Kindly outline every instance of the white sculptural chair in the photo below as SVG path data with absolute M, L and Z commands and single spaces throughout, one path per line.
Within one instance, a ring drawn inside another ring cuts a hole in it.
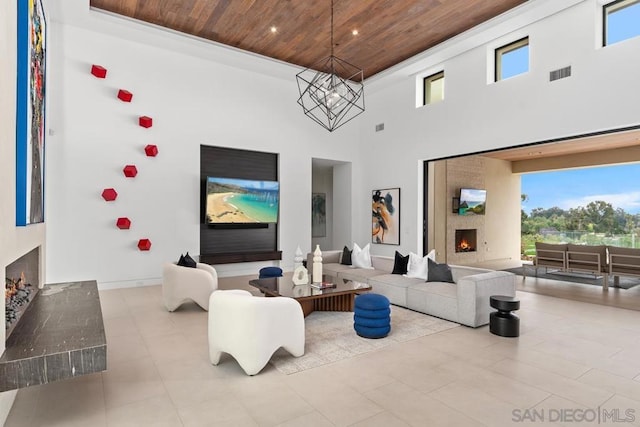
M 174 263 L 166 263 L 163 268 L 163 280 L 162 284 L 163 298 L 166 309 L 171 312 L 187 301 L 193 301 L 205 310 L 208 310 L 209 304 L 209 298 L 212 292 L 218 289 L 218 278 L 216 270 L 210 265 L 202 263 L 197 263 L 195 268 L 179 266 Z
M 218 365 L 222 352 L 227 353 L 235 359 L 247 375 L 254 375 L 260 372 L 268 362 L 275 351 L 281 347 L 296 357 L 304 355 L 305 336 L 303 311 L 299 303 L 293 299 L 285 297 L 255 297 L 250 292 L 242 290 L 221 290 L 213 293 L 210 297 L 208 320 L 208 332 L 210 359 L 212 364 Z

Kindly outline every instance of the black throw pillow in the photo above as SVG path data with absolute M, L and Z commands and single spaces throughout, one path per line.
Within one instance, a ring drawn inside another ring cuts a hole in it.
M 427 282 L 441 282 L 454 283 L 450 267 L 446 263 L 440 264 L 435 262 L 428 258 L 428 275 Z
M 408 269 L 409 255 L 403 256 L 397 251 L 395 251 L 395 256 L 393 269 L 392 274 L 397 274 L 401 275 L 406 274 Z
M 340 264 L 345 265 L 352 265 L 352 250 L 349 250 L 347 246 L 344 246 Z
M 181 254 L 179 259 L 177 263 L 178 266 L 184 266 L 182 267 L 186 266 L 185 264 L 184 255 Z
M 188 252 L 184 255 L 184 263 L 186 267 L 196 268 L 196 261 L 190 256 Z

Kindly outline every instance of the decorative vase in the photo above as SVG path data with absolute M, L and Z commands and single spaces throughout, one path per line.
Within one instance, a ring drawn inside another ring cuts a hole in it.
M 294 270 L 298 268 L 299 267 L 303 266 L 303 254 L 299 245 L 298 246 L 295 252 L 294 261 Z
M 313 270 L 312 277 L 313 283 L 322 283 L 322 253 L 318 244 L 314 252 L 313 263 Z
M 292 280 L 295 286 L 296 285 L 308 285 L 309 283 L 308 271 L 307 270 L 304 266 L 301 265 L 295 269 L 293 273 L 293 277 Z

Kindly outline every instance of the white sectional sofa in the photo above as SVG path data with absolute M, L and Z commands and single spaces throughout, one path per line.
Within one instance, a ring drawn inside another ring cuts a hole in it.
M 340 264 L 342 253 L 341 249 L 332 251 L 323 251 L 323 273 L 334 277 L 367 283 L 372 286 L 372 291 L 386 296 L 393 304 L 469 326 L 478 327 L 489 323 L 489 315 L 492 310 L 489 304 L 489 296 L 494 295 L 515 296 L 516 276 L 508 272 L 461 266 L 450 265 L 454 283 L 430 282 L 393 273 L 394 258 L 371 255 L 373 269 L 354 268 L 351 266 Z M 311 270 L 312 260 L 312 253 L 308 258 L 308 266 Z

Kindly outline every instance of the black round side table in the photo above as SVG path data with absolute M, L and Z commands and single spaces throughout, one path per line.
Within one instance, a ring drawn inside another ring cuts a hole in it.
M 514 297 L 499 295 L 490 296 L 490 306 L 498 310 L 499 311 L 490 313 L 490 332 L 496 335 L 506 337 L 519 337 L 519 317 L 511 312 L 520 309 L 520 301 Z

